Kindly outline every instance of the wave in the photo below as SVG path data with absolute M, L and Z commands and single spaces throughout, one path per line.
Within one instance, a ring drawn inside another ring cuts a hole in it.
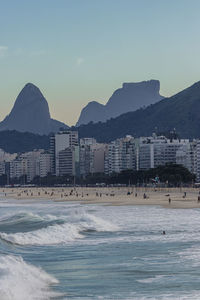
M 0 232 L 0 236 L 1 240 L 14 244 L 19 245 L 47 245 L 66 244 L 74 241 L 78 239 L 84 238 L 84 232 L 90 232 L 97 231 L 95 232 L 110 231 L 115 231 L 118 229 L 117 226 L 96 216 L 85 213 L 80 215 L 76 214 L 70 217 L 68 216 L 59 216 L 57 217 L 49 215 L 43 217 L 43 219 L 56 221 L 56 224 L 49 224 L 44 227 L 37 230 L 33 230 L 26 232 L 18 232 L 14 233 Z M 57 224 L 58 221 L 65 223 Z M 33 217 L 36 218 L 35 214 L 32 218 L 33 222 Z
M 84 214 L 81 219 L 81 221 L 80 223 L 83 229 L 84 230 L 102 232 L 107 232 L 105 231 L 111 232 L 116 231 L 118 230 L 118 226 L 103 219 L 94 215 L 86 214 Z
M 0 231 L 7 232 L 5 233 L 10 233 L 21 232 L 21 231 L 25 232 L 38 229 L 52 225 L 56 223 L 65 223 L 61 220 L 60 220 L 55 216 L 51 215 L 47 215 L 43 216 L 38 214 L 36 214 L 29 212 L 20 212 L 18 213 L 9 215 L 1 217 L 0 220 Z
M 51 286 L 58 284 L 57 279 L 50 275 L 40 268 L 34 266 L 25 262 L 21 257 L 8 255 L 6 256 L 0 256 L 0 300 L 34 300 L 38 299 L 43 300 L 49 299 L 62 296 L 51 289 Z
M 7 215 L 0 218 L 0 224 L 13 223 L 31 222 L 46 221 L 53 221 L 58 219 L 58 217 L 54 215 L 49 214 L 43 215 L 35 214 L 37 213 L 27 212 L 22 211 L 17 213 Z
M 37 215 L 39 214 L 34 214 L 30 212 L 26 212 L 22 211 L 22 212 L 15 213 L 6 215 L 7 216 L 2 216 L 0 219 L 0 224 L 13 223 L 18 223 L 23 222 L 28 220 L 29 221 L 41 221 L 41 216 Z
M 35 231 L 13 233 L 15 234 L 0 233 L 0 238 L 5 241 L 13 244 L 20 245 L 48 245 L 63 244 L 71 242 L 79 238 L 83 237 L 80 233 L 79 234 L 80 230 L 79 226 L 76 226 L 72 224 L 65 224 L 61 225 L 57 225 L 49 226 L 47 228 L 43 228 Z

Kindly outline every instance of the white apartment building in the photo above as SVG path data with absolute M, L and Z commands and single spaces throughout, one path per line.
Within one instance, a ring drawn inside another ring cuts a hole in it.
M 36 162 L 36 175 L 40 176 L 41 177 L 46 177 L 51 171 L 51 157 L 50 153 L 46 152 L 42 152 L 44 153 L 40 153 L 40 155 Z
M 106 153 L 105 164 L 105 172 L 106 174 L 117 173 L 121 172 L 122 170 L 131 169 L 136 169 L 136 154 L 135 139 L 131 136 L 127 136 L 124 138 L 118 139 L 112 142 L 108 145 L 108 149 Z
M 65 175 L 63 174 L 63 170 L 69 167 L 64 168 L 64 163 L 65 164 L 69 164 L 68 160 L 70 159 L 69 152 L 71 151 L 75 151 L 75 154 L 71 156 L 75 161 L 73 163 L 75 166 L 75 170 L 77 164 L 79 159 L 79 155 L 77 155 L 78 149 L 79 149 L 78 144 L 78 132 L 74 131 L 62 131 L 58 133 L 57 133 L 51 137 L 50 143 L 51 163 L 51 172 L 57 176 L 61 175 Z M 66 155 L 66 157 L 63 156 Z
M 32 151 L 20 154 L 18 157 L 10 162 L 10 179 L 15 178 L 19 179 L 21 177 L 26 176 L 27 182 L 31 182 L 36 176 L 40 176 L 42 177 L 47 175 L 47 174 L 50 170 L 50 155 L 44 154 L 44 150 L 34 150 L 36 151 Z
M 139 139 L 139 165 L 139 169 L 142 170 L 159 167 L 157 166 L 161 165 L 165 165 L 167 163 L 177 163 L 177 152 L 180 148 L 185 147 L 189 147 L 190 143 L 188 139 L 174 139 L 170 140 L 163 136 L 159 136 L 153 135 L 152 137 L 142 138 Z
M 23 176 L 27 175 L 27 166 L 28 164 L 27 159 L 21 156 L 18 156 L 16 159 L 10 162 L 10 177 L 11 179 L 16 178 L 18 179 Z
M 1 149 L 0 150 L 0 162 L 9 162 L 13 160 L 17 157 L 17 153 L 13 153 L 13 154 L 8 153 Z

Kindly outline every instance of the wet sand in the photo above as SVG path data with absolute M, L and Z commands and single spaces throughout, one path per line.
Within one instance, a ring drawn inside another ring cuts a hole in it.
M 74 188 L 70 187 L 66 188 L 48 188 L 27 187 L 23 188 L 0 188 L 0 197 L 3 199 L 24 199 L 36 201 L 46 199 L 58 202 L 62 201 L 77 202 L 85 204 L 92 204 L 113 205 L 117 206 L 124 205 L 157 205 L 169 208 L 199 208 L 200 206 L 199 189 L 189 188 L 159 188 L 155 189 L 151 188 L 119 187 L 103 187 L 101 188 L 97 187 L 93 188 L 79 187 Z

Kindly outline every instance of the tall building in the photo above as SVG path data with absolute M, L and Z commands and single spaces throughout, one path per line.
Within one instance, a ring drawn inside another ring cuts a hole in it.
M 105 154 L 107 149 L 107 144 L 97 143 L 95 139 L 91 138 L 85 138 L 80 140 L 80 174 L 84 176 L 89 174 L 98 173 L 104 173 L 105 158 Z
M 193 149 L 194 165 L 194 173 L 196 176 L 196 180 L 199 184 L 200 180 L 200 140 L 197 140 L 193 141 Z
M 193 142 L 186 144 L 180 147 L 176 153 L 176 164 L 182 165 L 186 168 L 192 173 L 195 174 L 196 172 L 196 167 L 195 169 L 196 163 L 195 156 L 197 148 L 197 143 L 198 142 L 194 141 Z
M 91 173 L 91 145 L 96 144 L 96 140 L 93 138 L 83 138 L 81 139 L 80 140 L 80 175 L 85 176 Z
M 23 158 L 27 161 L 27 182 L 31 182 L 34 178 L 35 177 L 39 175 L 37 172 L 37 164 L 40 158 L 41 154 L 45 150 L 37 150 L 29 152 L 23 154 L 22 157 Z
M 6 174 L 6 162 L 4 161 L 0 161 L 0 176 L 4 174 Z
M 16 159 L 10 162 L 9 166 L 9 170 L 10 178 L 13 179 L 15 178 L 18 179 L 22 177 L 27 175 L 27 159 L 19 155 Z
M 114 173 L 118 173 L 124 170 L 131 169 L 131 170 L 136 169 L 136 154 L 135 139 L 131 136 L 127 136 L 124 138 L 118 139 L 112 142 L 108 145 L 108 149 L 106 153 L 105 164 L 105 173 L 108 174 Z
M 85 176 L 91 173 L 91 152 L 90 145 L 80 144 L 80 175 Z
M 90 172 L 91 174 L 96 173 L 104 173 L 105 169 L 105 156 L 107 152 L 108 147 L 107 144 L 106 144 L 97 143 L 90 146 L 90 154 L 91 152 L 90 161 Z
M 139 145 L 139 158 L 138 156 L 139 161 L 138 166 L 139 166 L 139 170 L 146 170 L 152 168 L 154 168 L 154 145 L 149 143 L 143 143 Z
M 73 164 L 75 165 L 75 170 L 77 170 L 78 169 L 77 164 L 78 166 L 79 155 L 76 153 L 79 151 L 78 138 L 78 132 L 76 131 L 62 131 L 53 135 L 50 140 L 51 165 L 51 173 L 57 175 L 55 176 L 66 175 L 62 172 L 68 168 L 67 165 L 69 165 L 69 160 L 71 156 L 74 160 Z M 70 151 L 73 152 L 74 150 L 74 155 L 69 155 Z M 64 164 L 67 164 L 65 168 Z M 75 174 L 70 174 L 73 175 Z
M 51 171 L 51 157 L 50 153 L 46 152 L 42 152 L 38 158 L 36 162 L 36 169 L 37 167 L 36 171 L 37 175 L 41 177 L 46 177 Z

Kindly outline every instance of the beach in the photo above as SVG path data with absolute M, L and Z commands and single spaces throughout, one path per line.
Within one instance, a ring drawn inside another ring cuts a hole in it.
M 58 187 L 55 188 L 21 187 L 19 188 L 1 188 L 0 192 L 2 199 L 6 198 L 13 199 L 21 199 L 31 201 L 31 200 L 36 201 L 41 199 L 45 200 L 46 199 L 58 202 L 77 202 L 83 204 L 98 204 L 115 206 L 130 205 L 157 205 L 169 208 L 200 208 L 199 193 L 199 189 L 195 188 L 168 188 L 126 187 Z

